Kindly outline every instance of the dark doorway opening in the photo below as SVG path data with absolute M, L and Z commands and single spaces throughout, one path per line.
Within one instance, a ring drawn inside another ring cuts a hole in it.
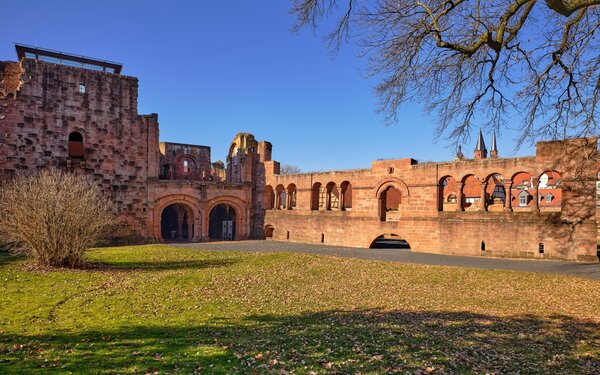
M 212 240 L 234 240 L 236 228 L 235 225 L 236 217 L 236 213 L 234 208 L 226 204 L 220 204 L 212 208 L 209 217 L 209 238 Z
M 274 231 L 275 228 L 271 225 L 266 225 L 264 231 L 265 231 L 264 234 L 266 239 L 271 238 L 272 240 Z
M 411 249 L 410 244 L 399 236 L 392 234 L 385 234 L 387 235 L 382 235 L 376 238 L 371 244 L 370 248 L 383 249 L 396 249 L 409 250 Z
M 193 233 L 193 226 L 191 225 L 192 221 L 189 216 L 189 210 L 184 206 L 180 204 L 173 204 L 166 207 L 161 214 L 161 236 L 164 241 L 191 241 Z

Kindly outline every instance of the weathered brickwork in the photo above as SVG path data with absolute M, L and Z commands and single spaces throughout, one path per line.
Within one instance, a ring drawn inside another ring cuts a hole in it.
M 20 63 L 0 61 L 0 182 L 22 174 L 34 173 L 43 168 L 56 168 L 90 176 L 116 203 L 120 228 L 114 236 L 133 239 L 176 240 L 241 239 L 262 237 L 264 217 L 262 203 L 256 207 L 253 197 L 264 189 L 264 158 L 259 155 L 259 145 L 264 149 L 265 142 L 257 142 L 251 134 L 240 133 L 232 143 L 227 174 L 223 162 L 211 162 L 210 147 L 163 142 L 159 143 L 158 116 L 137 114 L 138 79 L 111 72 L 45 62 L 37 59 L 22 59 Z
M 556 142 L 539 142 L 535 157 L 486 159 L 480 151 L 474 160 L 419 164 L 411 159 L 375 161 L 370 169 L 282 175 L 267 170 L 265 194 L 265 235 L 274 239 L 369 248 L 378 237 L 395 235 L 409 243 L 412 250 L 437 253 L 535 258 L 550 258 L 597 261 L 596 246 L 598 235 L 595 201 L 595 185 L 597 170 L 597 138 Z
M 0 151 L 0 179 L 5 180 L 18 174 L 35 172 L 43 168 L 60 168 L 91 176 L 110 195 L 117 206 L 121 220 L 127 222 L 132 233 L 143 233 L 147 231 L 146 212 L 147 178 L 157 173 L 158 149 L 148 145 L 158 142 L 158 124 L 157 115 L 140 116 L 137 112 L 137 94 L 138 82 L 136 78 L 31 60 L 25 60 L 23 75 L 25 82 L 17 94 L 0 97 L 0 107 L 2 111 L 0 118 L 0 132 L 3 136 Z M 79 133 L 83 139 L 83 156 L 79 158 L 69 158 L 69 146 L 67 141 L 71 133 Z
M 116 203 L 121 229 L 114 235 L 158 240 L 228 240 L 265 237 L 291 241 L 369 247 L 379 238 L 406 240 L 415 251 L 484 256 L 596 260 L 596 244 L 600 230 L 600 211 L 596 211 L 596 182 L 598 170 L 597 138 L 538 143 L 535 157 L 499 158 L 494 135 L 489 159 L 481 133 L 472 160 L 467 160 L 460 150 L 454 162 L 420 164 L 411 159 L 378 160 L 368 169 L 280 175 L 280 164 L 271 159 L 272 145 L 247 133 L 237 133 L 230 146 L 225 162 L 211 162 L 211 147 L 159 141 L 158 116 L 137 114 L 137 78 L 119 75 L 121 66 L 98 61 L 95 69 L 44 62 L 37 58 L 39 50 L 33 49 L 34 58 L 24 58 L 19 62 L 0 62 L 0 183 L 21 174 L 34 173 L 43 168 L 57 168 L 90 176 Z

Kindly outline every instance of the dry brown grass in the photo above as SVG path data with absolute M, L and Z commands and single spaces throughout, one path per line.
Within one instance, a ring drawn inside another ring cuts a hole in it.
M 33 258 L 40 266 L 61 267 L 76 267 L 80 265 L 84 252 L 104 236 L 113 222 L 113 208 L 111 202 L 103 196 L 99 188 L 84 177 L 58 171 L 43 171 L 37 175 L 17 178 L 5 184 L 0 193 L 0 237 L 9 244 L 12 252 Z

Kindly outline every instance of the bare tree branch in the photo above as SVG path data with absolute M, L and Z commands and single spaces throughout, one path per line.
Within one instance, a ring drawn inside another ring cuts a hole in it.
M 594 135 L 598 133 L 597 109 L 600 93 L 600 44 L 597 40 L 600 23 L 600 0 L 477 0 L 473 1 L 457 0 L 351 0 L 342 6 L 335 0 L 295 0 L 292 9 L 298 20 L 297 29 L 307 26 L 317 28 L 325 17 L 337 17 L 334 29 L 326 36 L 332 47 L 337 48 L 348 38 L 350 30 L 358 30 L 359 43 L 365 56 L 370 60 L 370 74 L 381 79 L 376 89 L 381 101 L 379 109 L 387 123 L 398 122 L 398 109 L 404 103 L 417 100 L 424 103 L 426 110 L 436 114 L 439 121 L 436 136 L 445 135 L 457 143 L 468 137 L 474 124 L 498 129 L 505 127 L 518 128 L 521 135 L 519 143 L 541 139 L 555 139 L 573 136 Z M 517 124 L 513 120 L 517 116 L 523 120 Z

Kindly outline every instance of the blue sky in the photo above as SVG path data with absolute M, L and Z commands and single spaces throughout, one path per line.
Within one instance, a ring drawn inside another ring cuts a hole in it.
M 369 167 L 375 159 L 412 157 L 419 160 L 447 161 L 452 159 L 454 152 L 448 140 L 434 141 L 435 117 L 427 115 L 418 104 L 404 106 L 399 113 L 400 123 L 386 128 L 376 111 L 377 99 L 373 90 L 376 80 L 364 78 L 368 62 L 356 56 L 356 47 L 348 45 L 334 58 L 319 35 L 308 29 L 296 34 L 289 30 L 295 21 L 289 13 L 290 3 L 284 0 L 236 1 L 199 1 L 143 2 L 106 0 L 101 2 L 75 1 L 23 1 L 3 3 L 3 30 L 0 34 L 0 60 L 15 60 L 14 42 L 116 61 L 124 64 L 123 74 L 139 77 L 139 113 L 159 113 L 161 140 L 211 146 L 213 161 L 224 159 L 231 141 L 237 132 L 251 132 L 260 140 L 273 142 L 273 158 L 284 164 L 294 164 L 307 171 Z M 505 130 L 498 138 L 501 156 L 514 156 L 514 135 Z M 474 134 L 470 144 L 463 145 L 463 150 L 470 158 L 475 142 Z M 534 155 L 533 147 L 522 147 L 517 154 Z M 486 135 L 488 147 L 492 136 Z

